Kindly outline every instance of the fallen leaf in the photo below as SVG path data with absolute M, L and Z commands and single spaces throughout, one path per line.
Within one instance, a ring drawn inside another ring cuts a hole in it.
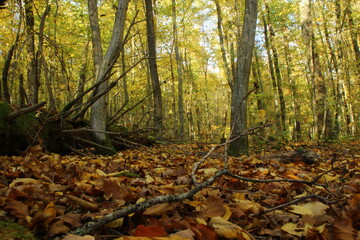
M 313 202 L 296 205 L 292 206 L 290 211 L 294 213 L 302 215 L 317 216 L 326 214 L 326 210 L 330 207 L 329 206 L 322 203 L 323 202 L 315 201 L 317 202 Z
M 67 235 L 62 239 L 60 240 L 95 240 L 95 237 L 93 236 L 88 235 L 84 236 L 81 236 L 70 234 L 68 235 Z
M 288 233 L 296 236 L 301 237 L 304 235 L 304 228 L 298 227 L 298 224 L 290 222 L 285 224 L 281 227 L 281 231 L 282 230 Z
M 214 229 L 214 228 L 201 224 L 193 224 L 195 225 L 191 225 L 191 228 L 194 233 L 195 233 L 196 239 L 201 240 L 217 240 L 218 238 L 218 236 Z
M 355 230 L 352 225 L 352 222 L 350 218 L 342 218 L 338 217 L 340 218 L 336 218 L 332 226 L 333 230 L 332 232 L 336 240 L 353 240 L 355 239 L 357 234 Z
M 153 237 L 161 237 L 166 236 L 168 235 L 165 230 L 164 227 L 158 226 L 150 226 L 138 225 L 135 230 L 134 235 L 135 236 Z
M 210 221 L 209 225 L 213 227 L 218 235 L 225 238 L 230 239 L 236 238 L 237 239 L 254 239 L 251 235 L 239 226 L 228 221 L 220 217 L 212 217 Z
M 163 204 L 158 204 L 146 209 L 144 213 L 142 214 L 147 215 L 154 215 L 159 216 L 173 210 L 175 208 L 169 203 L 161 203 Z

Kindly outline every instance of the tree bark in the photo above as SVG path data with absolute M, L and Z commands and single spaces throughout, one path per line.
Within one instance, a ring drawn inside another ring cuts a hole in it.
M 184 136 L 185 118 L 184 114 L 183 97 L 183 71 L 182 60 L 180 55 L 178 37 L 177 27 L 176 0 L 172 0 L 172 13 L 173 31 L 174 45 L 175 51 L 175 55 L 177 67 L 178 91 L 178 106 L 179 120 L 179 124 L 177 134 L 177 135 L 181 140 Z
M 251 65 L 255 34 L 256 26 L 258 0 L 246 0 L 245 5 L 245 12 L 241 38 L 238 47 L 237 54 L 238 58 L 236 75 L 234 81 L 234 87 L 232 92 L 231 107 L 231 134 L 230 139 L 238 138 L 231 142 L 229 148 L 229 155 L 236 156 L 243 154 L 248 154 L 248 139 L 247 135 L 238 137 L 247 130 L 247 102 L 248 88 Z
M 296 79 L 297 78 L 292 76 L 292 69 L 293 67 L 291 55 L 290 51 L 289 40 L 285 37 L 284 41 L 286 44 L 284 48 L 285 58 L 286 63 L 287 67 L 287 76 L 291 92 L 292 98 L 292 106 L 294 114 L 294 118 L 293 125 L 294 129 L 293 133 L 292 138 L 295 141 L 301 141 L 302 139 L 302 135 L 301 122 L 300 118 L 301 112 L 300 98 L 298 92 L 298 84 Z
M 312 0 L 301 0 L 300 3 L 300 15 L 301 25 L 303 33 L 303 38 L 305 45 L 307 49 L 308 61 L 308 68 L 310 71 L 310 78 L 312 86 L 311 88 L 313 92 L 312 94 L 314 111 L 315 130 L 316 138 L 319 139 L 324 139 L 324 135 L 326 127 L 326 119 L 330 117 L 329 110 L 326 104 L 326 99 L 327 91 L 325 83 L 324 75 L 322 73 L 317 45 L 314 32 L 313 33 L 312 21 L 311 4 Z
M 277 88 L 278 90 L 277 84 L 274 66 L 273 60 L 271 52 L 270 43 L 269 37 L 267 20 L 265 16 L 263 14 L 262 19 L 264 27 L 264 33 L 265 47 L 267 55 L 268 62 L 270 75 L 271 79 L 274 96 L 273 98 L 275 110 L 276 117 L 275 122 L 278 127 L 280 127 L 280 117 L 279 98 L 278 93 Z
M 93 93 L 94 96 L 103 91 L 108 87 L 108 80 L 104 81 L 109 75 L 113 66 L 118 58 L 123 45 L 123 36 L 126 16 L 129 0 L 118 0 L 118 2 L 112 34 L 111 40 L 105 56 L 101 59 L 102 53 L 101 47 L 100 30 L 98 27 L 97 6 L 97 0 L 89 0 L 89 12 L 92 31 L 93 53 L 96 72 L 96 82 L 103 82 L 99 86 Z M 101 97 L 93 104 L 91 109 L 90 124 L 91 128 L 99 132 L 94 132 L 94 141 L 107 147 L 111 147 L 111 143 L 108 137 L 104 132 L 106 130 L 107 110 L 106 95 Z M 99 148 L 99 153 L 107 154 L 111 154 L 115 152 L 104 151 L 104 149 Z
M 221 52 L 223 63 L 223 67 L 225 71 L 228 83 L 231 89 L 233 88 L 233 81 L 230 66 L 229 68 L 229 63 L 228 63 L 226 51 L 224 38 L 222 26 L 222 16 L 221 7 L 218 0 L 214 0 L 216 6 L 217 18 L 217 25 L 219 37 Z
M 147 35 L 148 43 L 148 50 L 149 58 L 148 60 L 153 92 L 154 108 L 153 114 L 154 126 L 154 132 L 155 136 L 162 137 L 163 127 L 162 101 L 161 91 L 157 67 L 156 41 L 156 36 L 155 32 L 154 19 L 152 0 L 145 0 L 146 10 Z
M 28 87 L 29 91 L 28 96 L 29 94 L 29 100 L 32 105 L 38 103 L 38 95 L 40 83 L 38 76 L 38 61 L 36 56 L 35 47 L 35 34 L 34 25 L 33 0 L 24 0 L 25 12 L 26 33 L 27 37 L 27 54 L 29 55 L 30 61 L 28 65 L 27 74 Z
M 275 45 L 275 39 L 274 41 L 275 33 L 271 21 L 272 21 L 272 17 L 270 16 L 270 12 L 268 3 L 265 3 L 267 19 L 268 23 L 269 31 L 270 35 L 269 36 L 269 42 L 270 46 L 273 56 L 274 62 L 273 60 L 274 65 L 276 80 L 277 89 L 276 90 L 278 93 L 280 105 L 280 113 L 281 125 L 282 131 L 286 131 L 287 127 L 286 120 L 287 120 L 286 111 L 286 106 L 285 99 L 282 86 L 282 78 L 279 63 L 279 59 L 277 49 Z

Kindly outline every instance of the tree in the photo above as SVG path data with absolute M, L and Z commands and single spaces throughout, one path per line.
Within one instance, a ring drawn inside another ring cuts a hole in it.
M 314 119 L 315 120 L 314 131 L 318 139 L 323 139 L 329 136 L 324 136 L 325 132 L 330 132 L 326 131 L 326 127 L 331 127 L 326 125 L 327 120 L 331 115 L 329 112 L 330 110 L 326 104 L 327 90 L 323 73 L 321 68 L 319 52 L 312 24 L 312 12 L 311 8 L 312 4 L 312 0 L 302 0 L 300 3 L 300 11 L 301 25 L 303 33 L 303 38 L 307 51 L 307 64 L 309 69 L 312 99 Z
M 154 102 L 154 111 L 153 115 L 155 135 L 160 137 L 162 136 L 163 128 L 162 100 L 161 91 L 158 72 L 157 65 L 156 43 L 156 39 L 154 21 L 154 15 L 153 11 L 152 0 L 145 0 L 146 10 L 147 35 L 148 43 L 148 48 L 149 60 L 148 58 L 151 79 L 153 92 Z
M 34 27 L 35 23 L 33 9 L 34 4 L 33 0 L 24 0 L 25 10 L 25 21 L 26 25 L 27 43 L 27 53 L 31 59 L 28 65 L 27 75 L 29 90 L 29 100 L 32 105 L 38 103 L 38 98 L 40 83 L 38 72 L 38 60 L 36 55 L 35 44 L 35 31 Z
M 179 126 L 177 132 L 178 137 L 183 138 L 184 132 L 184 126 L 185 122 L 183 96 L 183 70 L 182 61 L 179 49 L 178 32 L 177 27 L 176 0 L 172 0 L 172 18 L 173 30 L 173 34 L 175 53 L 176 62 L 178 78 L 178 102 L 179 122 Z
M 113 67 L 120 54 L 124 43 L 123 40 L 123 36 L 126 16 L 129 0 L 118 0 L 118 3 L 115 15 L 115 20 L 110 43 L 108 48 L 104 57 L 102 57 L 102 50 L 100 33 L 100 29 L 98 21 L 97 0 L 89 0 L 89 11 L 90 23 L 92 31 L 93 55 L 94 58 L 96 82 L 100 85 L 93 94 L 94 97 L 104 91 L 108 85 L 108 78 Z M 106 129 L 107 111 L 106 96 L 102 96 L 92 105 L 91 112 L 90 125 L 94 131 L 94 141 L 106 147 L 98 149 L 99 152 L 107 154 L 113 153 L 111 142 L 108 137 L 104 132 Z
M 241 38 L 237 50 L 237 66 L 231 98 L 231 133 L 230 140 L 232 141 L 229 146 L 229 152 L 233 157 L 241 154 L 248 154 L 248 139 L 247 135 L 242 135 L 247 129 L 247 101 L 250 71 L 255 35 L 257 15 L 257 10 L 258 0 L 246 0 L 245 5 L 245 12 L 243 25 Z

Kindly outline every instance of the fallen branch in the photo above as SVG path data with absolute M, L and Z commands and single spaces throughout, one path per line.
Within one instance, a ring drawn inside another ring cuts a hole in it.
M 134 204 L 124 208 L 119 209 L 99 219 L 91 221 L 69 232 L 71 234 L 79 235 L 83 236 L 94 230 L 98 229 L 107 223 L 119 218 L 127 216 L 129 214 L 144 210 L 148 208 L 157 204 L 164 203 L 178 202 L 182 200 L 190 198 L 198 192 L 204 188 L 210 185 L 219 177 L 223 175 L 226 170 L 224 169 L 219 171 L 212 177 L 185 193 L 176 195 L 170 195 L 160 196 L 147 200 L 143 202 Z
M 11 113 L 7 116 L 7 121 L 10 122 L 17 118 L 22 116 L 30 112 L 32 112 L 42 107 L 47 103 L 45 101 L 28 107 L 18 109 L 18 110 Z

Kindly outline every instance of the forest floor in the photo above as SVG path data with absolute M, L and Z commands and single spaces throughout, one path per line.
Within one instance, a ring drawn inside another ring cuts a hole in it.
M 188 199 L 177 202 L 158 204 L 124 216 L 88 233 L 82 237 L 74 235 L 69 232 L 89 221 L 102 218 L 109 213 L 158 196 L 183 194 L 194 188 L 192 176 L 200 183 L 213 177 L 216 172 L 224 167 L 224 148 L 220 147 L 204 158 L 213 146 L 201 144 L 177 145 L 160 145 L 148 148 L 129 149 L 110 157 L 96 156 L 61 155 L 43 152 L 40 146 L 31 147 L 23 156 L 0 157 L 0 220 L 7 222 L 16 222 L 26 227 L 39 239 L 87 240 L 96 239 L 138 240 L 161 239 L 181 240 L 190 239 L 208 240 L 219 239 L 335 239 L 344 240 L 359 239 L 360 227 L 360 141 L 322 145 L 284 145 L 279 149 L 259 149 L 256 154 L 235 158 L 227 157 L 228 170 L 241 178 L 235 178 L 225 175 L 218 177 L 213 183 L 197 192 Z M 289 159 L 287 152 L 304 151 L 312 151 L 317 156 L 311 161 L 304 161 L 300 158 Z M 0 223 L 0 239 L 33 239 L 22 237 L 4 237 L 6 229 Z M 199 168 L 194 171 L 194 165 L 197 161 Z

